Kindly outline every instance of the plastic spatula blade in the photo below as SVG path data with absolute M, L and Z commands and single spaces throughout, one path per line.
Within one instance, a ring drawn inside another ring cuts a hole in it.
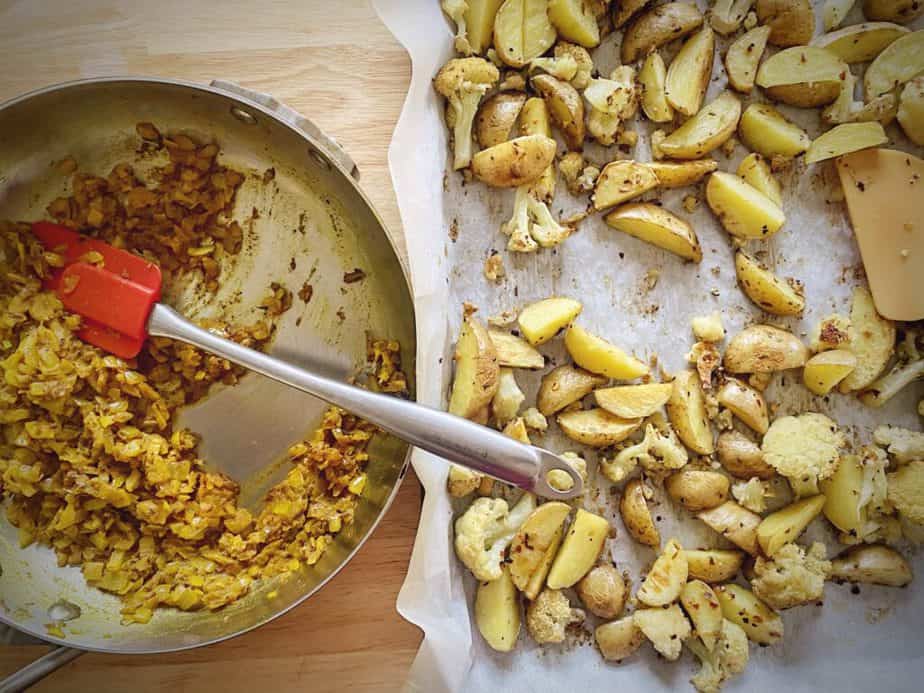
M 83 317 L 83 324 L 78 334 L 80 338 L 122 358 L 133 358 L 139 353 L 147 336 L 147 320 L 153 307 L 160 299 L 162 280 L 160 269 L 154 264 L 138 256 L 95 239 L 85 238 L 68 228 L 47 222 L 33 223 L 33 232 L 47 248 L 63 256 L 66 266 L 52 275 L 45 283 L 47 288 L 54 290 L 68 310 Z M 90 253 L 97 253 L 101 259 L 100 267 L 81 260 L 91 257 Z
M 866 149 L 837 158 L 837 166 L 851 222 L 859 247 L 870 288 L 877 311 L 884 317 L 895 320 L 910 321 L 924 319 L 924 160 L 902 151 L 886 149 Z

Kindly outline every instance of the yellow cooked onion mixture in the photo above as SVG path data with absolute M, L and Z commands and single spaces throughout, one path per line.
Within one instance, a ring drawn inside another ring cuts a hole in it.
M 170 339 L 150 339 L 135 361 L 123 361 L 76 338 L 80 317 L 65 312 L 57 296 L 42 289 L 41 281 L 62 259 L 41 246 L 25 223 L 0 222 L 0 427 L 0 488 L 9 521 L 18 528 L 22 547 L 35 542 L 53 548 L 61 566 L 79 566 L 88 584 L 122 597 L 124 622 L 147 622 L 159 606 L 217 609 L 244 596 L 257 579 L 280 575 L 316 562 L 341 528 L 350 523 L 365 480 L 366 448 L 375 427 L 338 409 L 330 408 L 313 436 L 289 448 L 291 466 L 284 480 L 271 490 L 256 515 L 238 505 L 239 486 L 228 477 L 207 469 L 197 453 L 197 435 L 173 426 L 178 409 L 205 396 L 213 383 L 234 384 L 243 372 L 226 361 Z M 217 145 L 200 144 L 185 136 L 162 136 L 151 124 L 140 124 L 137 131 L 148 148 L 165 148 L 170 162 L 155 171 L 150 185 L 138 180 L 129 164 L 120 164 L 105 178 L 75 172 L 71 196 L 55 200 L 47 210 L 57 222 L 144 255 L 161 264 L 166 284 L 200 272 L 211 291 L 219 284 L 222 261 L 240 252 L 243 231 L 230 217 L 235 195 L 245 176 L 217 163 Z M 209 324 L 239 342 L 259 349 L 271 339 L 277 317 L 291 306 L 291 292 L 275 283 L 261 305 L 265 318 L 247 327 Z M 396 343 L 375 341 L 368 346 L 378 384 L 396 392 L 404 387 Z M 76 170 L 76 162 L 67 160 L 64 170 Z

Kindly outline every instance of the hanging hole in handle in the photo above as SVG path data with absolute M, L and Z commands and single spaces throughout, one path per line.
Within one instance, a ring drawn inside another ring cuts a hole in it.
M 254 125 L 257 123 L 257 119 L 253 114 L 239 106 L 232 106 L 230 111 L 233 116 L 241 122 L 247 125 Z
M 540 449 L 541 455 L 540 469 L 535 481 L 533 491 L 537 494 L 548 499 L 567 500 L 583 495 L 584 481 L 578 470 L 561 457 L 548 451 Z

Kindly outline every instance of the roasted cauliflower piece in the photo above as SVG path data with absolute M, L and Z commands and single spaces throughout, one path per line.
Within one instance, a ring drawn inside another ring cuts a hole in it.
M 498 498 L 477 498 L 455 524 L 455 549 L 460 560 L 479 581 L 492 581 L 501 577 L 504 553 L 511 543 L 516 532 L 536 506 L 535 498 L 530 494 L 525 494 L 511 510 L 505 500 Z
M 437 74 L 433 84 L 436 91 L 446 98 L 452 111 L 453 133 L 453 168 L 457 170 L 469 167 L 473 153 L 472 138 L 472 127 L 482 97 L 499 80 L 499 73 L 496 67 L 486 60 L 478 57 L 450 59 Z
M 822 600 L 825 580 L 831 569 L 831 563 L 826 558 L 826 550 L 823 544 L 816 542 L 806 551 L 800 546 L 794 543 L 787 544 L 777 551 L 771 559 L 757 557 L 754 568 L 756 576 L 751 583 L 753 593 L 771 607 L 777 609 L 785 609 L 812 602 Z
M 561 244 L 572 232 L 574 228 L 560 224 L 554 219 L 546 204 L 533 196 L 529 191 L 528 186 L 519 186 L 516 191 L 514 211 L 510 220 L 501 226 L 501 230 L 510 237 L 507 247 L 511 252 L 533 252 L 540 247 L 548 248 Z
M 526 609 L 526 623 L 527 629 L 532 638 L 539 644 L 550 643 L 562 643 L 565 639 L 567 626 L 584 620 L 585 615 L 583 610 L 572 608 L 568 599 L 561 590 L 544 589 Z
M 775 419 L 764 436 L 761 448 L 766 462 L 788 479 L 797 496 L 806 496 L 818 493 L 818 481 L 830 477 L 836 469 L 845 440 L 836 423 L 826 416 L 818 413 L 810 412 L 794 416 L 787 416 Z
M 601 470 L 606 477 L 616 483 L 622 481 L 639 465 L 649 471 L 665 471 L 678 469 L 684 466 L 688 460 L 687 451 L 671 432 L 663 433 L 653 425 L 647 424 L 643 441 L 629 446 L 618 452 L 612 460 L 601 460 Z
M 741 627 L 727 619 L 723 619 L 721 636 L 712 651 L 708 650 L 698 638 L 690 638 L 685 645 L 700 659 L 701 667 L 699 671 L 690 681 L 699 693 L 717 693 L 725 681 L 743 672 L 749 660 L 749 646 L 747 636 Z
M 889 425 L 883 425 L 876 428 L 873 434 L 874 443 L 883 448 L 900 464 L 915 460 L 924 460 L 924 433 Z

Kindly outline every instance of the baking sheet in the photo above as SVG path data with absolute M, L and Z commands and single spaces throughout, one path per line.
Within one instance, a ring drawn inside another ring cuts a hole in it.
M 463 300 L 476 304 L 483 319 L 554 294 L 573 296 L 584 302 L 581 324 L 643 358 L 655 355 L 668 373 L 683 367 L 691 343 L 690 318 L 720 310 L 729 335 L 756 320 L 788 327 L 806 340 L 809 329 L 831 311 L 849 312 L 849 295 L 863 273 L 843 204 L 836 199 L 827 166 L 797 167 L 782 176 L 787 225 L 766 244 L 763 259 L 780 274 L 803 280 L 808 307 L 802 319 L 772 319 L 756 310 L 734 284 L 733 247 L 704 203 L 691 215 L 681 209 L 682 196 L 702 189 L 667 190 L 659 199 L 694 225 L 703 248 L 703 261 L 698 267 L 606 227 L 599 214 L 584 220 L 577 233 L 555 250 L 526 255 L 508 254 L 499 226 L 512 214 L 513 191 L 489 190 L 449 170 L 441 104 L 429 82 L 451 53 L 451 31 L 435 0 L 377 0 L 379 14 L 413 58 L 413 82 L 388 155 L 408 243 L 419 327 L 418 382 L 423 402 L 443 405 L 448 384 L 451 340 L 458 330 Z M 407 689 L 423 691 L 500 690 L 557 690 L 577 682 L 588 691 L 627 685 L 629 690 L 686 689 L 699 664 L 687 652 L 677 664 L 660 661 L 649 646 L 621 666 L 605 663 L 592 645 L 592 616 L 584 633 L 559 646 L 536 646 L 524 632 L 514 653 L 498 655 L 483 644 L 468 615 L 475 583 L 452 554 L 453 507 L 445 490 L 446 464 L 417 450 L 413 464 L 425 488 L 424 507 L 408 575 L 398 601 L 399 612 L 426 632 L 410 675 Z M 864 585 L 857 596 L 846 586 L 827 584 L 824 608 L 803 606 L 786 612 L 784 642 L 772 648 L 751 647 L 751 662 L 745 674 L 727 684 L 727 690 L 814 690 L 821 684 L 853 690 L 919 691 L 924 662 L 918 642 L 924 631 L 924 589 L 917 580 L 904 590 Z M 924 390 L 920 384 L 874 414 L 849 397 L 814 398 L 802 387 L 768 389 L 768 401 L 778 404 L 776 415 L 812 410 L 829 414 L 842 425 L 852 443 L 868 442 L 872 428 L 882 422 L 921 428 L 913 407 Z M 607 546 L 618 566 L 635 578 L 656 553 L 626 538 L 608 482 L 597 483 L 593 452 L 586 505 L 612 520 L 619 536 Z M 718 545 L 717 536 L 658 495 L 656 513 L 663 539 L 676 535 L 687 547 Z M 587 146 L 585 158 L 600 165 L 614 158 L 650 159 L 646 136 L 633 154 Z M 482 276 L 483 261 L 494 251 L 500 252 L 507 270 L 507 279 L 496 286 Z M 563 218 L 587 204 L 570 196 L 560 180 L 552 211 Z M 618 64 L 613 35 L 594 54 L 602 74 Z M 818 112 L 781 109 L 816 135 Z M 556 452 L 576 448 L 560 435 L 550 434 L 533 441 Z M 528 402 L 533 401 L 540 375 L 516 371 Z M 729 159 L 715 151 L 721 170 L 733 171 L 748 151 L 740 145 Z M 813 526 L 805 539 L 826 541 L 832 554 L 837 546 L 822 528 Z M 562 362 L 565 352 L 559 341 L 541 349 L 555 362 Z M 711 82 L 707 101 L 725 89 L 724 76 Z M 908 144 L 893 125 L 894 147 Z M 919 575 L 924 561 L 913 558 Z

